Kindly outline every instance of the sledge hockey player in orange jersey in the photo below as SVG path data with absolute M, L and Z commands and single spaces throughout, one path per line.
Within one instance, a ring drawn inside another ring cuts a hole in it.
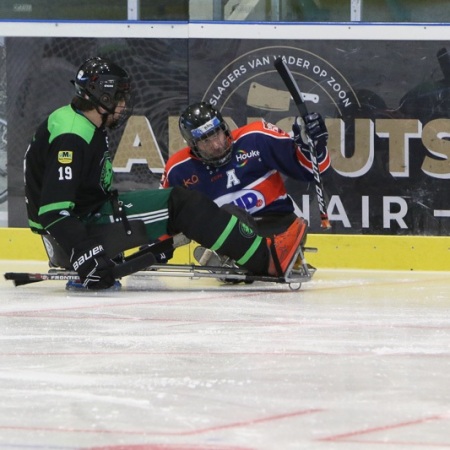
M 215 201 L 217 205 L 242 216 L 251 216 L 252 227 L 259 233 L 266 236 L 286 230 L 297 220 L 303 224 L 306 233 L 307 223 L 300 216 L 300 210 L 287 192 L 282 175 L 308 183 L 313 181 L 313 168 L 305 132 L 315 144 L 319 169 L 322 174 L 330 168 L 330 158 L 327 147 L 328 132 L 323 119 L 318 113 L 312 113 L 302 118 L 297 118 L 293 126 L 293 137 L 276 126 L 263 120 L 251 123 L 231 131 L 220 112 L 208 103 L 200 102 L 190 105 L 181 115 L 179 121 L 180 132 L 188 145 L 170 157 L 166 164 L 160 186 L 165 188 L 179 186 L 202 192 Z

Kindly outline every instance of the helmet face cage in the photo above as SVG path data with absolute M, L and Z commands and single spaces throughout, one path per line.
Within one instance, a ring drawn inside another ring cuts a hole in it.
M 106 110 L 108 114 L 118 114 L 119 117 L 109 128 L 116 128 L 125 122 L 131 114 L 133 109 L 133 105 L 131 93 L 131 81 L 127 72 L 114 63 L 104 58 L 96 57 L 87 60 L 78 70 L 74 83 L 77 95 L 83 98 L 87 97 L 96 107 L 101 107 Z M 116 106 L 123 101 L 123 108 L 116 112 Z
M 183 137 L 191 148 L 193 154 L 207 164 L 217 167 L 221 166 L 231 161 L 232 141 L 231 134 L 228 125 L 224 120 L 220 112 L 216 111 L 209 103 L 201 102 L 189 106 L 180 117 L 179 124 L 180 131 Z M 220 129 L 225 133 L 227 144 L 222 154 L 218 156 L 210 156 L 201 151 L 197 145 L 197 143 L 210 137 L 219 131 Z

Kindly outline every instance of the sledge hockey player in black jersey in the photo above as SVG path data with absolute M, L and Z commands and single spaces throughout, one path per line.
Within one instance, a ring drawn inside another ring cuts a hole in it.
M 220 208 L 203 194 L 179 187 L 118 193 L 112 186 L 113 168 L 108 143 L 107 130 L 123 125 L 132 112 L 131 79 L 127 72 L 112 61 L 99 57 L 93 57 L 85 61 L 78 70 L 74 81 L 75 95 L 71 103 L 52 112 L 38 128 L 26 152 L 24 164 L 26 207 L 31 230 L 42 235 L 51 266 L 75 270 L 84 286 L 89 289 L 107 289 L 115 284 L 115 258 L 125 250 L 145 245 L 161 236 L 182 233 L 188 238 L 230 257 L 241 267 L 256 275 L 281 277 L 291 265 L 306 231 L 306 224 L 300 220 L 294 221 L 286 232 L 267 238 L 256 234 L 243 217 L 238 217 Z

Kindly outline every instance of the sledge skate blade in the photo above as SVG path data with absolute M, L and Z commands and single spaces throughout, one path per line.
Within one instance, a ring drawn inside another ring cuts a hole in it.
M 253 275 L 249 273 L 244 269 L 239 268 L 230 258 L 219 255 L 215 252 L 202 246 L 198 246 L 194 249 L 193 256 L 200 265 L 202 269 L 207 270 L 216 275 L 219 281 L 224 281 L 224 278 L 231 281 L 241 279 L 248 282 L 255 281 L 265 281 L 291 284 L 292 283 L 302 283 L 311 279 L 316 269 L 308 264 L 304 256 L 304 251 L 317 252 L 317 249 L 310 247 L 306 248 L 298 247 L 288 267 L 284 276 L 280 277 Z M 226 277 L 223 277 L 224 271 L 226 272 Z M 242 279 L 238 276 L 242 274 Z
M 240 268 L 231 268 L 216 266 L 184 265 L 162 264 L 154 264 L 146 272 L 137 272 L 134 276 L 144 277 L 149 275 L 154 276 L 181 277 L 185 277 L 194 279 L 207 278 L 214 278 L 220 281 L 223 279 L 247 282 L 251 282 L 255 281 L 262 282 L 288 284 L 296 284 L 310 281 L 316 269 L 306 264 L 299 270 L 294 270 L 282 277 L 277 277 L 266 275 L 254 275 Z

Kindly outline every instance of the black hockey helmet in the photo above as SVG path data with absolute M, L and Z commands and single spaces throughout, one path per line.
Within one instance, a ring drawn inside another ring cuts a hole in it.
M 77 96 L 88 99 L 95 107 L 101 107 L 106 110 L 109 114 L 114 114 L 117 104 L 121 101 L 126 102 L 121 113 L 120 123 L 122 123 L 131 115 L 133 107 L 131 97 L 131 79 L 128 73 L 123 69 L 113 62 L 105 58 L 97 57 L 91 57 L 84 62 L 77 71 L 76 79 L 72 81 L 76 89 Z
M 232 144 L 232 139 L 229 127 L 223 118 L 220 112 L 215 109 L 211 104 L 204 102 L 200 102 L 189 105 L 181 115 L 179 121 L 179 128 L 182 136 L 190 147 L 193 154 L 207 164 L 217 167 L 221 166 L 229 162 L 231 158 Z M 225 139 L 223 149 L 220 153 L 210 154 L 198 147 L 199 142 L 206 141 L 221 130 L 225 133 Z

